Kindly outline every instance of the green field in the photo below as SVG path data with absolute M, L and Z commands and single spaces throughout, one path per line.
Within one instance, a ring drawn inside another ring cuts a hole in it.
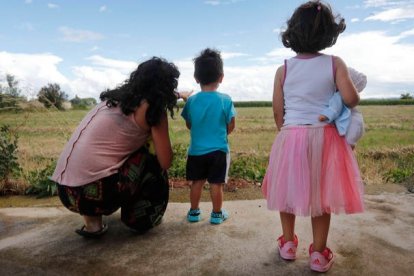
M 389 106 L 360 106 L 359 110 L 363 113 L 366 125 L 366 133 L 359 143 L 356 151 L 362 174 L 366 184 L 375 184 L 387 181 L 402 182 L 413 174 L 414 162 L 414 105 L 409 105 Z M 25 183 L 24 177 L 28 172 L 42 169 L 53 160 L 57 159 L 64 145 L 79 122 L 88 111 L 83 110 L 56 111 L 38 111 L 10 113 L 0 113 L 0 125 L 9 124 L 19 137 L 19 147 L 18 158 L 23 170 L 21 178 L 18 182 Z M 229 136 L 232 154 L 232 169 L 229 176 L 237 178 L 244 178 L 254 181 L 260 181 L 264 171 L 271 146 L 277 132 L 275 126 L 271 107 L 237 107 L 236 130 Z M 184 164 L 185 149 L 189 141 L 189 132 L 178 112 L 173 120 L 170 120 L 170 135 L 175 148 L 181 149 L 181 153 L 177 155 L 176 163 Z M 173 175 L 180 177 L 180 169 L 172 168 Z

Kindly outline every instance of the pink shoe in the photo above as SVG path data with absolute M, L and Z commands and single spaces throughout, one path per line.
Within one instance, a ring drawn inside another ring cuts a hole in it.
M 309 248 L 310 260 L 310 266 L 311 270 L 319 272 L 324 272 L 328 271 L 331 267 L 334 261 L 334 256 L 331 250 L 327 247 L 322 251 L 324 252 L 313 251 L 313 244 L 311 244 Z
M 277 239 L 278 243 L 278 245 L 279 253 L 282 259 L 287 260 L 295 260 L 296 258 L 296 252 L 298 244 L 298 239 L 296 235 L 294 237 L 294 241 L 286 241 L 284 240 L 284 236 L 282 235 Z

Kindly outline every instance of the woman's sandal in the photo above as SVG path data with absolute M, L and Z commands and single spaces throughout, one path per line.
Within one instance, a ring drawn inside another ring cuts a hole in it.
M 101 229 L 95 232 L 90 232 L 85 230 L 85 225 L 83 225 L 80 229 L 76 229 L 75 232 L 81 236 L 85 237 L 86 238 L 99 238 L 105 234 L 107 232 L 108 228 L 107 224 L 103 224 Z

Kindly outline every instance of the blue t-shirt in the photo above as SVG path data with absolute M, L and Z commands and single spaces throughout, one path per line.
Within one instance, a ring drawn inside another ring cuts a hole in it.
M 215 91 L 202 91 L 189 98 L 185 105 L 181 115 L 191 126 L 191 140 L 188 152 L 189 155 L 201 155 L 218 150 L 225 152 L 229 152 L 229 148 L 227 136 L 227 126 L 236 113 L 232 100 L 228 95 Z

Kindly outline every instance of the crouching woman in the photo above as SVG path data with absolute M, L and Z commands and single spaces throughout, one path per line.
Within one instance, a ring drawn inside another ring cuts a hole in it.
M 108 229 L 101 216 L 111 214 L 121 208 L 121 219 L 129 227 L 139 232 L 144 232 L 160 223 L 168 202 L 168 179 L 166 171 L 172 163 L 172 151 L 168 129 L 168 113 L 173 117 L 178 95 L 175 91 L 178 83 L 179 72 L 175 65 L 160 58 L 155 57 L 142 63 L 138 67 L 122 85 L 114 89 L 103 92 L 100 96 L 101 102 L 85 116 L 72 135 L 61 154 L 52 178 L 57 183 L 60 200 L 66 208 L 81 215 L 84 220 L 84 225 L 75 231 L 82 236 L 92 238 L 101 237 Z

